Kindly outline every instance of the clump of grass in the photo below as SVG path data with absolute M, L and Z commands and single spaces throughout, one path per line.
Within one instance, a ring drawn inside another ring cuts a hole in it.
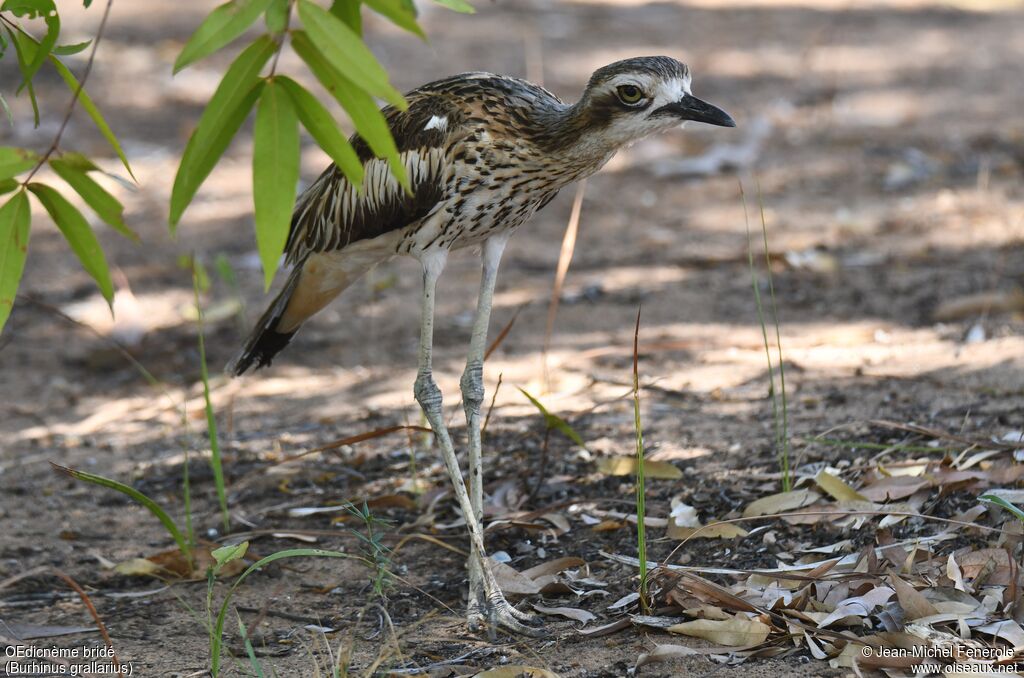
M 766 267 L 770 297 L 772 319 L 775 330 L 775 334 L 781 395 L 775 386 L 775 378 L 765 315 L 754 261 L 746 199 L 741 181 L 740 192 L 744 210 L 748 250 L 748 262 L 751 275 L 752 286 L 766 355 L 769 381 L 769 394 L 772 403 L 775 446 L 782 478 L 783 491 L 790 491 L 792 486 L 792 476 L 790 466 L 790 439 L 788 429 L 788 406 L 781 338 L 771 266 L 771 262 L 763 200 L 759 187 L 758 194 Z
M 368 504 L 364 501 L 362 509 L 350 503 L 345 506 L 348 513 L 362 522 L 362 530 L 349 529 L 360 541 L 362 546 L 363 558 L 371 569 L 371 584 L 375 595 L 382 601 L 387 601 L 387 591 L 391 583 L 390 567 L 391 563 L 391 550 L 383 542 L 383 532 L 377 527 L 389 525 L 388 521 L 375 517 L 368 508 Z
M 636 449 L 636 469 L 637 475 L 636 486 L 637 544 L 640 578 L 640 601 L 641 609 L 645 612 L 649 612 L 648 589 L 647 554 L 645 523 L 645 461 L 643 432 L 641 416 L 638 362 L 638 341 L 641 312 L 641 308 L 638 308 L 633 344 L 633 390 L 634 418 Z

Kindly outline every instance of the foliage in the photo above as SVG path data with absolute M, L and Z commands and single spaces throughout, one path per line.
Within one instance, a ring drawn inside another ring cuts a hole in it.
M 172 191 L 169 222 L 173 231 L 190 202 L 255 106 L 256 110 L 253 158 L 253 183 L 256 240 L 268 289 L 286 242 L 298 179 L 299 157 L 299 123 L 328 154 L 351 183 L 361 188 L 363 179 L 362 163 L 326 108 L 296 80 L 276 72 L 280 52 L 288 42 L 324 87 L 347 112 L 357 132 L 376 156 L 387 159 L 394 177 L 408 190 L 409 182 L 397 148 L 375 96 L 402 110 L 407 103 L 390 82 L 387 73 L 361 39 L 360 1 L 334 0 L 328 10 L 310 0 L 231 0 L 212 11 L 185 46 L 175 63 L 175 73 L 229 45 L 264 15 L 264 31 L 236 56 L 202 115 L 182 157 Z M 416 7 L 410 0 L 366 0 L 365 4 L 400 27 L 420 37 L 426 37 L 416 21 Z M 472 11 L 465 3 L 444 3 L 459 11 Z
M 374 155 L 387 159 L 395 178 L 408 189 L 408 177 L 375 96 L 404 109 L 404 98 L 389 82 L 388 75 L 361 38 L 361 0 L 333 0 L 327 9 L 312 0 L 231 0 L 214 9 L 199 26 L 174 62 L 175 73 L 233 44 L 263 16 L 265 31 L 238 53 L 206 107 L 184 151 L 173 185 L 169 214 L 172 233 L 200 187 L 252 111 L 257 108 L 253 161 L 256 239 L 268 287 L 271 282 L 287 238 L 298 179 L 298 124 L 305 128 L 353 184 L 362 186 L 363 168 L 353 148 L 327 109 L 296 80 L 276 73 L 278 57 L 288 42 L 324 87 L 339 102 Z M 48 63 L 73 93 L 60 127 L 47 149 L 41 153 L 26 148 L 0 147 L 0 197 L 13 192 L 0 205 L 0 332 L 10 315 L 25 267 L 31 224 L 28 193 L 32 193 L 52 218 L 110 306 L 114 295 L 107 261 L 89 222 L 60 192 L 70 189 L 107 225 L 134 241 L 138 236 L 124 223 L 122 204 L 90 175 L 103 172 L 86 156 L 63 149 L 60 140 L 76 104 L 88 114 L 131 178 L 135 178 L 122 146 L 84 87 L 111 8 L 108 1 L 95 39 L 73 44 L 60 45 L 61 20 L 55 0 L 3 0 L 0 9 L 0 60 L 12 53 L 22 76 L 15 93 L 28 95 L 36 128 L 41 116 L 33 80 Z M 412 0 L 365 0 L 365 4 L 403 29 L 425 39 Z M 82 76 L 76 77 L 61 58 L 92 48 Z M 68 187 L 61 189 L 31 179 L 47 164 Z M 474 11 L 464 0 L 437 0 L 439 4 L 461 12 Z M 13 125 L 5 93 L 0 91 L 0 105 Z
M 60 140 L 75 105 L 81 104 L 131 175 L 131 169 L 118 141 L 82 85 L 89 71 L 106 22 L 106 10 L 95 40 L 70 45 L 59 45 L 61 22 L 54 0 L 5 0 L 0 6 L 0 61 L 13 51 L 22 78 L 15 93 L 26 93 L 32 105 L 35 126 L 39 127 L 39 107 L 32 81 L 47 62 L 55 69 L 72 93 L 72 98 L 59 129 L 46 151 L 41 154 L 26 148 L 0 147 L 0 194 L 14 192 L 0 208 L 0 332 L 11 313 L 27 257 L 31 225 L 31 211 L 27 193 L 32 193 L 58 227 L 85 270 L 94 280 L 108 304 L 112 304 L 114 290 L 105 256 L 87 219 L 56 187 L 32 179 L 42 167 L 48 164 L 57 176 L 102 220 L 124 236 L 135 239 L 135 234 L 124 224 L 122 204 L 89 175 L 101 171 L 92 161 L 79 153 L 65 152 L 60 148 Z M 81 81 L 75 77 L 59 57 L 73 55 L 91 45 L 92 51 Z M 25 27 L 25 23 L 43 25 L 42 37 L 37 38 Z M 10 120 L 11 113 L 4 93 L 0 91 L 0 103 Z

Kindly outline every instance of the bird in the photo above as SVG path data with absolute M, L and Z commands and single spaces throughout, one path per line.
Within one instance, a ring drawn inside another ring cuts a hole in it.
M 400 184 L 383 158 L 376 157 L 358 133 L 350 140 L 365 170 L 362 189 L 349 181 L 339 168 L 332 164 L 297 199 L 285 248 L 285 264 L 291 267 L 287 279 L 226 371 L 233 376 L 268 364 L 291 341 L 300 326 L 375 265 L 401 255 L 414 257 L 423 268 L 418 365 L 413 391 L 440 448 L 458 506 L 464 516 L 470 541 L 467 623 L 471 630 L 503 631 L 530 636 L 541 634 L 536 618 L 511 605 L 500 590 L 484 545 L 480 413 L 484 397 L 483 368 L 486 340 L 499 263 L 510 236 L 565 187 L 598 171 L 617 151 L 645 137 L 692 121 L 733 128 L 736 122 L 724 111 L 692 95 L 690 67 L 669 56 L 627 58 L 595 70 L 577 102 L 570 105 L 540 86 L 521 79 L 484 72 L 464 73 L 426 84 L 407 93 L 405 110 L 390 106 L 382 109 L 408 177 L 410 191 Z M 442 411 L 442 393 L 433 379 L 432 364 L 436 284 L 444 269 L 450 252 L 469 247 L 480 248 L 481 279 L 465 369 L 459 382 L 467 425 L 468 489 Z

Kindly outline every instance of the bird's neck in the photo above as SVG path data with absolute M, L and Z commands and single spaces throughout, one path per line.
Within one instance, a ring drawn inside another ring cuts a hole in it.
M 539 145 L 551 164 L 560 168 L 560 183 L 567 184 L 594 174 L 614 155 L 619 146 L 608 141 L 600 132 L 601 121 L 595 119 L 585 98 L 572 105 L 565 104 L 545 111 L 541 118 L 544 133 L 538 136 Z

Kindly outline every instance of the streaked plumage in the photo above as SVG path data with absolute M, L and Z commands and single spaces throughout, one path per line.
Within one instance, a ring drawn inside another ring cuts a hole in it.
M 579 101 L 571 106 L 532 82 L 485 73 L 468 73 L 427 84 L 407 94 L 408 110 L 384 109 L 412 188 L 411 195 L 402 189 L 382 159 L 376 158 L 358 136 L 352 139 L 365 171 L 364 190 L 359 193 L 335 166 L 330 166 L 298 199 L 286 248 L 287 261 L 293 268 L 284 287 L 258 323 L 239 357 L 228 368 L 234 375 L 268 363 L 286 345 L 304 320 L 316 313 L 372 266 L 395 255 L 414 255 L 424 266 L 424 287 L 420 366 L 415 393 L 439 441 L 471 534 L 470 618 L 479 618 L 485 610 L 491 623 L 526 633 L 520 614 L 505 602 L 484 559 L 480 520 L 479 409 L 483 397 L 482 372 L 483 348 L 498 262 L 508 235 L 554 198 L 561 188 L 599 170 L 619 148 L 690 119 L 732 127 L 730 116 L 690 95 L 689 68 L 669 57 L 643 57 L 617 62 L 596 71 Z M 469 359 L 461 382 L 470 434 L 470 494 L 468 498 L 440 410 L 441 395 L 431 376 L 431 359 L 434 285 L 443 268 L 448 251 L 481 244 L 484 270 Z

